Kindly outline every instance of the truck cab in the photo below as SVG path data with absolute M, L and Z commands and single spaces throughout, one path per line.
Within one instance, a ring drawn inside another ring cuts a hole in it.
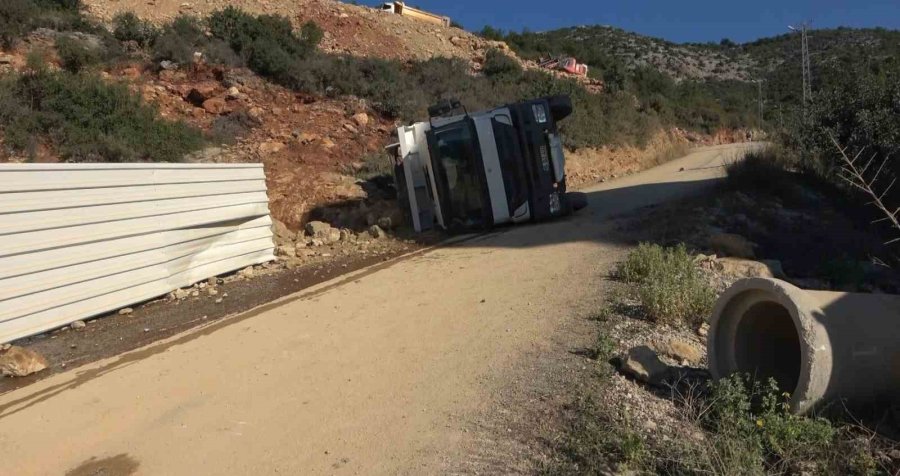
M 477 230 L 505 224 L 545 220 L 568 214 L 583 205 L 583 197 L 567 194 L 564 151 L 556 123 L 572 113 L 571 101 L 565 96 L 554 96 L 507 105 L 494 109 L 470 114 L 457 102 L 452 101 L 429 108 L 430 120 L 398 128 L 398 143 L 388 147 L 393 153 L 398 193 L 416 231 L 424 231 L 437 227 L 454 232 Z

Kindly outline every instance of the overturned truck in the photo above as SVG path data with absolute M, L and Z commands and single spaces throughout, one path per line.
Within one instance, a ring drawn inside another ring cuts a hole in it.
M 584 194 L 567 192 L 564 153 L 557 123 L 572 113 L 572 103 L 566 95 L 531 100 L 471 114 L 457 101 L 449 101 L 429 108 L 430 120 L 398 128 L 399 142 L 388 147 L 393 157 L 396 183 L 401 206 L 408 212 L 413 227 L 419 232 L 439 227 L 452 232 L 461 232 L 489 228 L 497 225 L 546 220 L 570 214 L 586 205 Z

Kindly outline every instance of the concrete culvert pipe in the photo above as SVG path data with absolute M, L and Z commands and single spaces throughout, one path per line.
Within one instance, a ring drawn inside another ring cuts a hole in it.
M 711 374 L 717 379 L 736 373 L 747 373 L 757 379 L 775 378 L 782 390 L 791 393 L 791 407 L 794 412 L 804 413 L 823 402 L 842 399 L 850 403 L 900 402 L 900 296 L 803 290 L 781 280 L 754 278 L 738 281 L 720 297 L 713 312 L 708 337 L 708 358 Z

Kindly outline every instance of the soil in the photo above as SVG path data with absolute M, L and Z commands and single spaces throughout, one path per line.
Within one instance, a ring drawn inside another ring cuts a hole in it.
M 277 262 L 256 266 L 253 278 L 242 278 L 239 273 L 223 276 L 216 288 L 218 294 L 210 295 L 202 289 L 193 288 L 199 295 L 180 300 L 164 297 L 133 306 L 126 315 L 118 311 L 94 317 L 86 321 L 86 327 L 76 330 L 68 326 L 46 333 L 18 340 L 11 344 L 28 348 L 44 356 L 50 364 L 46 370 L 27 377 L 0 379 L 0 394 L 29 385 L 63 371 L 127 352 L 170 337 L 193 328 L 207 325 L 349 273 L 426 249 L 440 239 L 440 235 L 430 235 L 417 241 L 393 239 L 382 240 L 369 247 L 367 253 L 356 252 L 335 256 L 318 256 L 297 265 Z

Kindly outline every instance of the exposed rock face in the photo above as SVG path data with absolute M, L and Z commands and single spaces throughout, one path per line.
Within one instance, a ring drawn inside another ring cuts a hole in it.
M 47 368 L 47 362 L 44 357 L 32 350 L 16 346 L 12 346 L 0 355 L 0 375 L 11 377 L 24 377 L 43 370 Z

